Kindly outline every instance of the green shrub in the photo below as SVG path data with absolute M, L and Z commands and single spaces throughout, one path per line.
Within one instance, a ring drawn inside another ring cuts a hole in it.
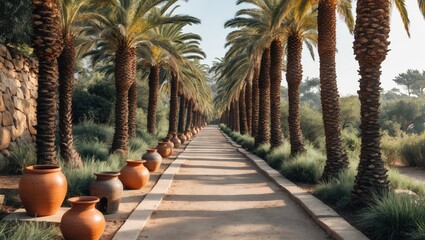
M 84 163 L 84 167 L 80 169 L 78 168 L 68 167 L 62 166 L 62 171 L 66 178 L 68 183 L 68 188 L 67 195 L 66 199 L 72 197 L 77 196 L 88 195 L 90 183 L 95 179 L 94 172 L 107 171 L 119 171 L 121 167 L 124 163 L 123 159 L 116 155 L 111 155 L 107 161 L 100 162 L 95 159 L 87 160 Z
M 417 136 L 418 135 L 413 135 L 409 137 L 408 141 L 404 141 L 404 143 L 403 143 L 400 151 L 403 158 L 409 165 L 410 166 L 421 167 L 425 167 L 425 132 L 424 134 Z
M 354 182 L 355 181 L 356 169 L 350 168 L 341 172 L 340 172 L 337 178 L 329 181 L 322 181 L 318 183 L 315 187 L 314 194 L 320 199 L 325 202 L 334 206 L 338 209 L 345 208 L 350 203 L 351 199 L 351 192 L 353 188 Z
M 0 239 L 3 240 L 9 239 L 18 240 L 25 240 L 29 239 L 40 240 L 55 240 L 60 238 L 61 236 L 59 228 L 53 223 L 40 222 L 36 221 L 27 221 L 29 222 L 21 221 L 0 221 Z
M 107 99 L 91 94 L 84 90 L 76 89 L 74 92 L 72 101 L 73 111 L 73 119 L 74 123 L 78 123 L 85 120 L 90 119 L 97 123 L 108 123 L 110 119 L 113 107 L 113 102 Z
M 420 231 L 420 228 L 424 226 L 425 222 L 425 203 L 424 199 L 420 199 L 406 194 L 397 194 L 390 192 L 381 197 L 375 196 L 370 206 L 360 213 L 358 222 L 360 227 L 371 239 L 381 240 L 387 240 L 410 239 L 411 236 Z
M 98 141 L 108 143 L 112 143 L 113 136 L 114 132 L 114 129 L 110 126 L 95 123 L 92 121 L 85 121 L 81 123 L 74 126 L 73 131 L 74 137 L 76 142 L 82 141 L 80 142 Z
M 296 182 L 311 183 L 317 183 L 321 177 L 323 171 L 326 158 L 323 154 L 312 148 L 307 148 L 307 151 L 295 157 L 291 160 L 282 163 L 281 168 L 281 173 L 287 178 L 291 180 Z
M 390 169 L 388 172 L 388 177 L 391 184 L 395 189 L 402 189 L 409 190 L 416 193 L 417 194 L 423 196 L 425 196 L 425 185 L 421 182 L 416 181 L 413 179 L 407 176 L 401 175 L 397 169 Z
M 270 145 L 268 142 L 267 144 L 263 144 L 259 146 L 253 151 L 254 153 L 255 154 L 261 158 L 266 159 L 267 153 L 268 153 L 270 149 Z
M 10 155 L 8 158 L 8 168 L 10 172 L 15 173 L 22 173 L 25 167 L 36 164 L 36 150 L 34 144 L 26 142 L 27 141 L 22 140 L 18 140 L 16 143 L 11 146 L 10 151 Z
M 241 135 L 241 143 L 240 143 L 242 147 L 246 149 L 251 150 L 254 148 L 255 143 L 255 139 L 249 135 L 247 134 L 243 135 Z
M 395 164 L 396 163 L 406 163 L 402 157 L 401 154 L 401 147 L 403 144 L 403 138 L 399 136 L 397 137 L 392 137 L 387 134 L 384 134 L 381 138 L 381 142 L 382 156 L 383 160 L 390 166 Z
M 130 149 L 129 150 L 128 158 L 131 159 L 141 159 L 142 155 L 145 153 L 148 148 L 156 147 L 156 145 L 154 146 L 148 146 L 146 142 L 141 138 L 135 137 L 137 138 L 130 139 L 129 144 Z
M 279 171 L 282 164 L 284 161 L 288 161 L 290 158 L 290 144 L 288 143 L 286 143 L 284 144 L 278 148 L 272 150 L 267 156 L 267 161 L 269 165 L 273 168 Z
M 83 159 L 94 159 L 98 161 L 106 161 L 109 155 L 108 145 L 106 147 L 105 143 L 97 141 L 91 141 L 83 142 L 79 141 L 76 145 L 76 147 L 79 153 Z

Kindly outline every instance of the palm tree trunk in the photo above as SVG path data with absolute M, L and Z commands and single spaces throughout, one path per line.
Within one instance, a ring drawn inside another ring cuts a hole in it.
M 240 133 L 243 135 L 248 133 L 247 117 L 246 110 L 245 90 L 245 87 L 241 90 L 239 98 L 239 111 L 240 129 Z
M 185 124 L 187 108 L 187 102 L 183 95 L 180 95 L 180 100 L 179 117 L 178 130 L 181 134 L 182 133 L 185 131 Z
M 288 115 L 288 122 L 290 139 L 291 149 L 291 155 L 295 155 L 304 151 L 305 151 L 303 142 L 302 135 L 300 120 L 300 104 L 299 87 L 302 80 L 302 66 L 301 62 L 302 54 L 302 40 L 297 36 L 289 36 L 287 42 L 287 67 L 286 78 L 288 85 L 288 108 L 289 106 Z
M 249 80 L 246 81 L 245 96 L 246 111 L 247 121 L 247 132 L 248 134 L 252 134 L 252 86 Z
M 129 128 L 128 126 L 129 134 L 129 138 L 135 138 L 136 136 L 136 132 L 137 126 L 136 121 L 137 123 L 137 101 L 138 89 L 137 82 L 135 79 L 129 90 L 128 95 L 129 108 L 128 117 L 128 122 Z
M 156 115 L 158 98 L 159 76 L 159 70 L 160 70 L 158 66 L 153 66 L 150 68 L 149 83 L 149 98 L 148 109 L 147 126 L 147 132 L 153 135 L 156 135 Z
M 169 121 L 169 130 L 168 132 L 172 134 L 176 134 L 177 133 L 178 117 L 178 79 L 177 74 L 173 73 L 172 75 L 171 82 L 170 104 Z
M 193 105 L 192 100 L 188 100 L 187 107 L 187 113 L 186 126 L 186 130 L 190 131 L 191 129 L 192 119 L 192 115 Z
M 128 152 L 128 118 L 129 114 L 128 101 L 128 93 L 131 86 L 134 82 L 135 73 L 134 73 L 136 61 L 136 52 L 134 48 L 130 48 L 126 46 L 123 46 L 118 48 L 115 54 L 115 85 L 116 91 L 115 114 L 115 131 L 112 145 L 111 152 L 117 152 L 125 156 Z
M 37 120 L 37 133 L 36 137 L 37 159 L 37 164 L 57 164 L 57 160 L 55 144 L 55 134 L 57 115 L 57 95 L 56 97 L 58 78 L 58 70 L 57 59 L 62 51 L 62 35 L 60 30 L 59 5 L 57 0 L 48 0 L 44 1 L 33 1 L 32 11 L 34 18 L 33 33 L 32 42 L 34 47 L 34 51 L 39 61 L 38 76 Z
M 73 134 L 72 130 L 73 126 L 72 117 L 72 96 L 75 85 L 74 74 L 75 65 L 76 59 L 74 43 L 74 38 L 72 35 L 64 36 L 64 47 L 61 54 L 58 59 L 59 73 L 59 124 L 60 146 L 60 151 L 61 157 L 65 164 L 71 166 L 79 168 L 83 167 L 83 163 L 73 144 Z
M 280 98 L 281 90 L 282 70 L 283 50 L 283 43 L 281 39 L 277 38 L 272 41 L 270 49 L 271 56 L 270 81 L 270 89 L 271 123 L 271 137 L 270 141 L 271 145 L 271 149 L 277 148 L 283 144 L 284 138 L 282 129 L 281 112 Z
M 361 105 L 361 123 L 360 127 L 362 140 L 359 166 L 352 194 L 353 205 L 365 205 L 370 201 L 373 192 L 389 191 L 389 183 L 386 170 L 381 156 L 380 141 L 379 109 L 380 107 L 380 86 L 381 64 L 385 59 L 388 51 L 390 26 L 390 1 L 386 0 L 357 0 L 357 16 L 355 30 L 354 52 L 359 63 L 360 84 L 359 97 Z
M 259 77 L 259 89 L 260 93 L 259 94 L 261 97 L 259 101 L 259 112 L 258 131 L 255 137 L 255 146 L 257 147 L 263 144 L 269 143 L 270 137 L 269 125 L 270 117 L 270 63 L 271 65 L 270 58 L 270 48 L 268 47 L 264 49 L 262 56 Z
M 338 94 L 335 56 L 336 50 L 336 0 L 320 0 L 318 7 L 318 49 L 320 60 L 320 74 L 321 94 L 322 114 L 325 133 L 327 160 L 323 175 L 324 180 L 336 177 L 338 173 L 348 167 L 348 159 L 342 147 L 340 120 L 339 93 Z
M 260 94 L 259 85 L 259 73 L 260 71 L 258 67 L 254 67 L 254 73 L 252 79 L 252 124 L 251 122 L 252 128 L 252 134 L 250 134 L 254 137 L 256 136 L 258 131 L 259 111 L 259 99 Z
M 239 105 L 238 101 L 234 100 L 233 102 L 234 110 L 234 129 L 235 127 L 234 131 L 236 132 L 240 132 L 240 120 Z

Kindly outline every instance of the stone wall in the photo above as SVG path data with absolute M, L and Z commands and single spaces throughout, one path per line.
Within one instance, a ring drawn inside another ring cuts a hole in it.
M 4 167 L 5 159 L 9 154 L 8 150 L 13 143 L 19 139 L 27 141 L 34 141 L 34 135 L 37 133 L 34 127 L 36 124 L 36 108 L 37 86 L 37 63 L 33 60 L 8 50 L 9 49 L 0 44 L 0 172 Z

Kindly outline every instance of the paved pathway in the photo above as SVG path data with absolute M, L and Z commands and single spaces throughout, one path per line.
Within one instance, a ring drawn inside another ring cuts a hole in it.
M 301 207 L 291 200 L 289 196 L 256 169 L 236 148 L 229 144 L 221 134 L 216 126 L 211 126 L 202 130 L 179 157 L 187 160 L 183 165 L 175 177 L 169 191 L 140 234 L 138 239 L 183 239 L 187 240 L 216 239 L 312 239 L 318 240 L 330 238 L 305 212 Z

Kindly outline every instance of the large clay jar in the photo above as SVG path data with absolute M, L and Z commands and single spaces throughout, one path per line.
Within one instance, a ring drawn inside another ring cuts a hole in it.
M 173 137 L 169 140 L 174 143 L 175 148 L 179 148 L 181 146 L 181 142 L 179 138 L 178 139 L 177 134 L 173 134 Z
M 183 144 L 186 142 L 187 138 L 184 133 L 180 133 L 176 136 L 180 139 L 182 145 Z
M 34 166 L 29 166 L 24 169 L 24 173 L 19 182 L 19 196 L 27 214 L 31 216 L 46 216 L 55 214 L 59 209 L 64 201 L 67 190 L 67 182 L 65 176 L 63 175 L 59 166 L 51 165 L 32 165 Z
M 192 133 L 190 131 L 186 130 L 185 135 L 187 139 L 188 142 L 191 138 L 192 136 Z
M 149 170 L 143 165 L 147 162 L 144 160 L 126 160 L 127 164 L 121 169 L 120 173 L 121 173 L 118 178 L 120 179 L 126 189 L 132 189 L 130 190 L 140 189 L 142 188 L 148 183 L 150 175 Z
M 147 160 L 146 161 L 144 164 L 147 169 L 151 172 L 153 172 L 159 169 L 160 166 L 162 161 L 162 156 L 158 153 L 156 148 L 150 148 L 152 149 L 147 149 L 147 151 L 142 157 L 143 160 Z
M 196 129 L 194 128 L 192 128 L 192 133 L 194 137 L 197 133 Z
M 82 240 L 98 240 L 102 235 L 104 231 L 105 227 L 105 219 L 101 212 L 96 209 L 95 205 L 99 200 L 99 198 L 92 196 L 81 196 L 68 199 L 68 201 L 71 205 L 71 209 L 64 213 L 62 217 L 60 225 L 60 229 L 64 238 L 67 239 L 73 240 L 77 239 Z
M 167 147 L 168 145 L 172 150 L 173 152 L 174 148 L 174 143 L 171 142 L 169 138 L 163 138 L 163 142 L 166 142 L 167 143 Z
M 158 144 L 156 148 L 158 153 L 163 157 L 161 158 L 165 158 L 172 154 L 172 148 L 166 143 L 168 142 L 158 142 Z
M 121 174 L 118 172 L 98 172 L 93 174 L 96 175 L 96 180 L 91 183 L 90 188 L 90 195 L 98 197 L 100 200 L 96 207 L 97 209 L 106 214 L 111 214 L 117 212 L 119 207 L 123 191 L 123 185 L 117 177 Z

